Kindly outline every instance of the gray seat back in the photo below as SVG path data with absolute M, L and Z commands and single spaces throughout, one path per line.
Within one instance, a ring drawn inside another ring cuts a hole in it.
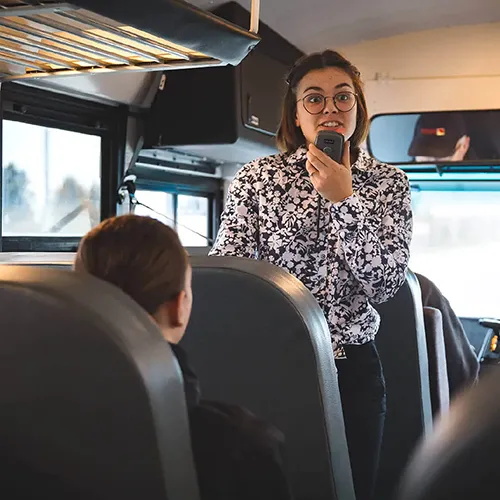
M 379 475 L 375 498 L 391 499 L 405 466 L 419 439 L 432 428 L 432 409 L 431 405 L 427 345 L 420 288 L 414 273 L 408 272 L 405 283 L 395 296 L 387 302 L 376 306 L 381 318 L 380 329 L 375 339 L 383 367 L 387 391 L 387 412 L 381 451 Z
M 192 458 L 182 379 L 178 365 L 169 347 L 148 315 L 131 299 L 114 287 L 91 277 L 65 270 L 47 269 L 1 265 L 0 273 L 0 459 L 3 478 L 0 488 L 14 488 L 6 498 L 52 498 L 118 499 L 198 500 L 198 489 Z
M 319 305 L 302 283 L 281 269 L 265 262 L 231 257 L 204 257 L 192 256 L 194 307 L 187 333 L 182 342 L 200 379 L 203 397 L 243 406 L 280 429 L 285 434 L 287 463 L 296 500 L 312 499 L 319 500 L 354 500 L 354 496 L 335 366 L 328 326 Z
M 497 498 L 498 457 L 500 453 L 500 379 L 498 370 L 493 370 L 475 386 L 458 395 L 451 404 L 449 413 L 437 421 L 434 432 L 426 438 L 416 451 L 404 476 L 398 498 L 400 500 L 461 500 Z
M 443 328 L 443 317 L 441 311 L 433 307 L 424 307 L 424 318 L 427 344 L 429 367 L 429 378 L 431 397 L 432 410 L 434 418 L 448 411 L 450 400 L 450 393 L 447 369 L 446 352 Z

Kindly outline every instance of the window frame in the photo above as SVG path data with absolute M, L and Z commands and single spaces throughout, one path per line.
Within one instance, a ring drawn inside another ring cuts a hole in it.
M 108 105 L 15 83 L 9 82 L 2 85 L 0 92 L 1 101 L 0 108 L 0 138 L 3 138 L 3 120 L 8 120 L 92 135 L 101 137 L 101 167 L 100 178 L 101 220 L 116 215 L 117 187 L 124 168 L 126 140 L 126 130 L 129 108 L 124 105 Z M 2 230 L 3 220 L 3 210 L 2 189 L 0 189 L 0 252 L 44 252 L 75 251 L 82 237 L 36 236 L 3 236 Z M 0 179 L 0 188 L 3 181 L 3 161 Z
M 209 239 L 214 241 L 218 231 L 220 216 L 222 212 L 223 188 L 223 179 L 212 177 L 205 177 L 191 176 L 180 173 L 162 172 L 161 169 L 150 169 L 144 166 L 139 167 L 135 166 L 130 172 L 137 176 L 136 185 L 137 189 L 169 193 L 174 195 L 174 216 L 175 224 L 177 224 L 177 196 L 180 195 L 203 197 L 208 199 L 208 207 L 207 234 Z M 207 240 L 207 246 L 212 246 L 210 245 Z M 139 196 L 137 201 L 141 201 Z

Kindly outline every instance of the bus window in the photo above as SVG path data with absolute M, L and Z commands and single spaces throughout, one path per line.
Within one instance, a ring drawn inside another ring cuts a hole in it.
M 491 190 L 462 190 L 458 191 L 433 189 L 429 190 L 424 189 L 412 193 L 414 217 L 414 232 L 411 250 L 410 268 L 434 281 L 448 299 L 457 314 L 462 317 L 498 316 L 500 300 L 500 267 L 499 263 L 500 249 L 500 192 Z
M 206 196 L 182 194 L 177 194 L 166 192 L 141 189 L 136 189 L 136 197 L 139 203 L 135 208 L 135 213 L 138 215 L 149 216 L 155 218 L 176 229 L 183 245 L 190 247 L 204 247 L 208 245 L 207 238 L 209 237 L 210 223 L 210 198 Z
M 178 195 L 177 215 L 178 229 L 179 236 L 184 245 L 194 247 L 207 246 L 207 241 L 209 225 L 209 199 L 205 197 L 188 195 Z
M 136 191 L 137 200 L 145 205 L 137 205 L 134 212 L 136 215 L 147 216 L 157 219 L 169 226 L 175 228 L 175 195 L 167 192 L 138 189 Z
M 101 181 L 101 137 L 93 135 L 9 120 L 3 120 L 2 157 L 3 161 L 2 204 L 2 236 L 53 236 L 80 237 L 99 222 L 101 217 L 100 199 Z

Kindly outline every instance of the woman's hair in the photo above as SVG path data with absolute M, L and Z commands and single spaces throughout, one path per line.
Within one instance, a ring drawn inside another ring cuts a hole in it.
M 277 144 L 280 151 L 291 153 L 307 142 L 300 128 L 296 126 L 297 87 L 304 76 L 311 71 L 328 68 L 337 68 L 344 71 L 353 81 L 358 106 L 357 110 L 356 129 L 350 140 L 352 149 L 358 148 L 367 135 L 369 126 L 369 118 L 360 73 L 357 68 L 336 51 L 327 50 L 320 53 L 314 53 L 300 58 L 291 69 L 286 77 L 287 89 L 283 102 L 280 123 L 277 134 Z
M 84 236 L 80 243 L 74 265 L 75 271 L 84 271 L 98 278 L 113 284 L 129 295 L 150 314 L 154 314 L 162 304 L 175 298 L 185 287 L 185 278 L 188 265 L 187 255 L 175 231 L 162 223 L 152 218 L 133 215 L 125 215 L 107 219 Z

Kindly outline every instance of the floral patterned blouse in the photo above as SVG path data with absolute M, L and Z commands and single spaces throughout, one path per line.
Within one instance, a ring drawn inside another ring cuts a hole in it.
M 353 195 L 338 203 L 329 202 L 316 192 L 305 169 L 306 149 L 302 147 L 292 154 L 280 154 L 255 160 L 243 166 L 232 181 L 218 234 L 210 255 L 247 257 L 264 260 L 281 267 L 295 276 L 312 292 L 325 314 L 329 325 L 333 344 L 336 349 L 345 344 L 359 345 L 373 340 L 379 328 L 380 318 L 371 303 L 381 303 L 393 296 L 404 283 L 409 257 L 409 248 L 412 232 L 412 220 L 410 186 L 406 176 L 400 169 L 373 160 L 364 150 L 360 149 L 356 162 L 352 165 Z

